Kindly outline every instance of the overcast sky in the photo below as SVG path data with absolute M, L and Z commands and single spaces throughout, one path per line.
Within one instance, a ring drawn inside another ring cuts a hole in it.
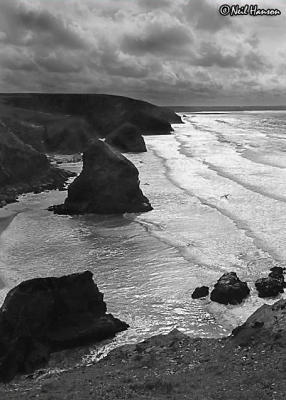
M 286 104 L 286 0 L 254 0 L 261 7 L 275 7 L 281 9 L 282 15 L 274 17 L 224 17 L 219 15 L 218 6 L 225 3 L 244 5 L 247 1 L 206 0 L 0 0 L 0 92 L 91 92 L 117 94 L 148 100 L 160 104 L 186 105 L 191 104 Z

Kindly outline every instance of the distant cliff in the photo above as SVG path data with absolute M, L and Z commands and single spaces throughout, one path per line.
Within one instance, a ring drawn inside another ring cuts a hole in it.
M 12 95 L 1 95 L 2 99 L 5 99 L 6 104 L 21 108 L 48 113 L 55 113 L 73 116 L 79 116 L 84 118 L 97 133 L 100 137 L 104 137 L 124 123 L 131 123 L 140 129 L 140 133 L 147 135 L 152 134 L 169 134 L 172 130 L 171 123 L 182 123 L 181 118 L 173 111 L 164 107 L 160 107 L 144 101 L 118 96 L 99 94 L 14 94 Z
M 64 171 L 51 166 L 46 156 L 36 150 L 31 146 L 24 143 L 18 138 L 4 122 L 0 120 L 0 206 L 16 200 L 18 194 L 31 191 L 40 191 L 46 189 L 61 188 L 70 174 Z

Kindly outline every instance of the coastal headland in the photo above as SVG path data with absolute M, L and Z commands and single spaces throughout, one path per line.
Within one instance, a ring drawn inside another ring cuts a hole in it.
M 285 398 L 286 386 L 285 374 L 286 368 L 285 334 L 286 308 L 285 300 L 280 300 L 272 306 L 262 306 L 242 326 L 235 329 L 231 336 L 221 339 L 210 339 L 190 337 L 175 329 L 167 335 L 156 335 L 143 342 L 118 348 L 100 361 L 71 368 L 39 369 L 26 375 L 18 376 L 10 383 L 0 385 L 0 399 L 8 399 L 87 399 L 190 399 L 207 400 L 222 399 L 281 400 Z M 1 187 L 0 198 L 3 206 L 17 198 L 18 194 L 30 191 L 40 191 L 55 188 L 61 189 L 70 175 L 51 165 L 45 153 L 53 156 L 56 152 L 67 154 L 80 153 L 91 139 L 105 138 L 125 123 L 133 124 L 141 134 L 171 134 L 171 123 L 181 121 L 173 112 L 130 99 L 101 95 L 89 96 L 31 95 L 2 96 L 0 108 L 2 133 L 0 150 L 2 157 L 0 172 Z M 276 283 L 278 296 L 283 290 L 285 280 L 274 270 L 263 280 L 262 284 Z M 243 292 L 239 297 L 239 303 L 250 293 L 245 284 L 232 275 L 234 287 L 238 283 Z M 12 215 L 2 220 L 3 230 L 11 221 Z M 65 354 L 58 351 L 58 360 L 64 360 Z M 9 162 L 12 153 L 16 157 L 13 164 Z M 229 299 L 220 302 L 237 304 L 237 299 L 233 303 Z M 115 115 L 110 120 L 107 115 Z M 40 307 L 37 312 L 41 315 Z

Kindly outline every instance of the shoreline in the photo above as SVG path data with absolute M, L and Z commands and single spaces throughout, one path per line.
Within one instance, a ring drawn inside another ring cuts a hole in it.
M 0 241 L 3 234 L 18 214 L 19 213 L 15 212 L 12 214 L 4 215 L 2 216 L 0 210 Z M 6 285 L 5 280 L 1 275 L 0 277 L 0 290 L 2 290 Z

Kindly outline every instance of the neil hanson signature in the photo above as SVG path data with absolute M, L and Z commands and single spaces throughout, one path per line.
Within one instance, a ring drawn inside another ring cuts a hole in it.
M 261 8 L 256 4 L 249 5 L 249 4 L 242 6 L 238 5 L 234 5 L 224 4 L 219 7 L 219 13 L 224 16 L 239 16 L 243 15 L 258 16 L 276 16 L 281 15 L 281 11 L 278 9 L 274 9 L 270 8 L 266 9 Z

